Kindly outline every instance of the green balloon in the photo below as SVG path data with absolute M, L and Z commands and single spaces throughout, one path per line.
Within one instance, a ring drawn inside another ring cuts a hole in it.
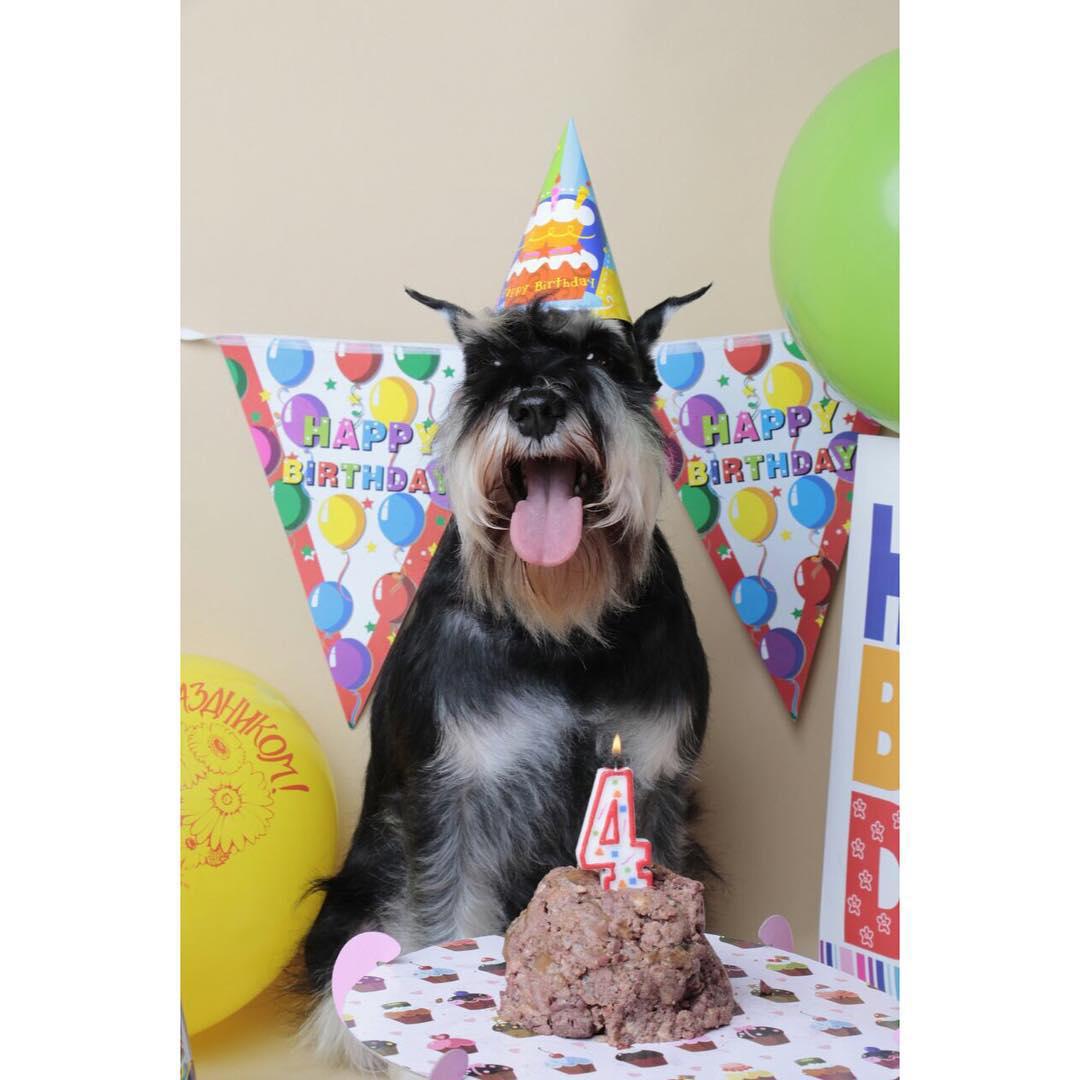
M 417 381 L 426 381 L 434 374 L 440 359 L 440 354 L 427 352 L 417 353 L 406 352 L 396 358 L 398 366 L 403 373 Z
M 684 485 L 679 492 L 681 500 L 696 530 L 701 534 L 707 533 L 716 523 L 719 513 L 719 499 L 708 485 L 693 487 L 689 485 Z
M 238 397 L 243 398 L 247 388 L 248 382 L 246 373 L 241 365 L 231 358 L 226 358 L 226 362 Z
M 771 260 L 774 285 L 786 319 L 803 352 L 833 388 L 873 418 L 897 431 L 899 427 L 898 285 L 899 53 L 893 50 L 859 69 L 831 92 L 808 119 L 788 153 L 775 193 L 771 223 Z
M 286 531 L 291 532 L 303 525 L 307 519 L 310 509 L 310 499 L 302 484 L 289 484 L 279 480 L 273 486 L 272 492 L 275 505 L 282 523 Z

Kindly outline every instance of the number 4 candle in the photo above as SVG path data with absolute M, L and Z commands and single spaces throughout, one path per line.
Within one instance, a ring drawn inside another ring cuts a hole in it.
M 633 771 L 628 767 L 602 768 L 597 770 L 589 803 L 577 845 L 577 857 L 579 868 L 600 871 L 601 886 L 606 890 L 649 887 L 654 883 L 648 867 L 652 858 L 651 842 L 636 837 Z M 621 738 L 616 735 L 611 749 L 618 767 L 621 753 Z

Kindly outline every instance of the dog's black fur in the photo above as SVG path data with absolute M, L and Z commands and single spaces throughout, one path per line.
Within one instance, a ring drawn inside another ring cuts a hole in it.
M 649 409 L 657 382 L 650 353 L 668 314 L 703 291 L 659 304 L 631 327 L 536 305 L 478 318 L 453 305 L 413 295 L 445 313 L 464 348 L 466 375 L 436 444 L 447 465 L 455 511 L 381 672 L 372 700 L 371 749 L 361 816 L 342 869 L 319 884 L 325 900 L 303 948 L 311 990 L 325 995 L 337 953 L 351 936 L 366 928 L 391 931 L 407 950 L 454 937 L 500 932 L 526 904 L 546 871 L 575 862 L 575 844 L 596 769 L 609 762 L 612 733 L 621 732 L 628 762 L 637 772 L 637 832 L 652 841 L 655 861 L 683 872 L 704 873 L 704 855 L 685 830 L 692 808 L 691 773 L 705 734 L 709 692 L 706 662 L 675 559 L 657 527 L 652 497 L 614 489 L 616 476 L 651 478 L 662 470 L 661 435 Z M 558 453 L 584 453 L 589 474 L 582 479 L 588 549 L 578 578 L 555 578 L 556 595 L 531 603 L 544 586 L 514 555 L 504 535 L 513 492 L 512 460 L 548 451 L 516 433 L 503 415 L 524 389 L 543 384 L 558 394 L 578 435 L 552 436 Z M 477 511 L 463 486 L 490 474 L 495 489 Z M 604 588 L 594 604 L 580 600 L 599 580 Z M 568 623 L 559 616 L 563 606 L 577 611 Z M 476 464 L 477 455 L 490 457 L 491 469 Z M 616 453 L 641 459 L 615 462 Z

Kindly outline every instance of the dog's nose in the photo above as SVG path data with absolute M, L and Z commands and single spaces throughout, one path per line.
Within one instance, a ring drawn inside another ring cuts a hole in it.
M 522 436 L 539 441 L 553 432 L 558 421 L 565 416 L 565 404 L 557 394 L 547 389 L 528 389 L 521 392 L 509 406 L 509 414 Z

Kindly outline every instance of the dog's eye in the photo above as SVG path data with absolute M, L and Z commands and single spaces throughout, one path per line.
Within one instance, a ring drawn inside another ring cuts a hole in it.
M 599 355 L 594 352 L 589 352 L 584 359 L 588 362 L 594 361 L 605 367 L 607 366 L 607 357 L 602 354 Z

